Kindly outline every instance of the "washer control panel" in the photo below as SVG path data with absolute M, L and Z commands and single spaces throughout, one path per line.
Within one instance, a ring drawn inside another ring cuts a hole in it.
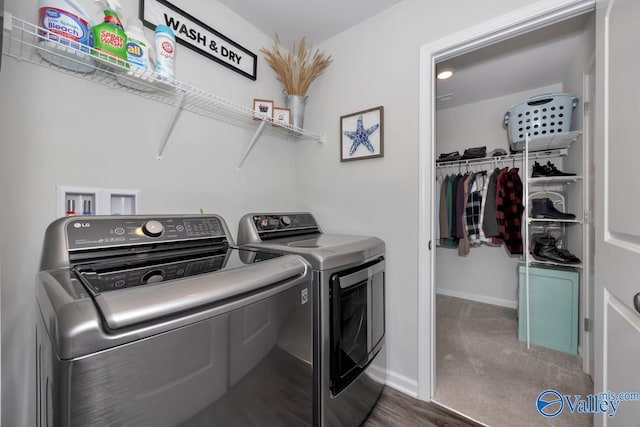
M 313 228 L 317 229 L 317 224 L 311 214 L 305 213 L 298 214 L 261 214 L 253 216 L 253 221 L 258 232 L 284 230 L 292 230 Z
M 143 244 L 158 242 L 158 243 L 213 238 L 227 239 L 222 221 L 218 216 L 156 217 L 152 218 L 136 217 L 97 217 L 79 217 L 69 222 L 66 227 L 67 243 L 69 251 Z

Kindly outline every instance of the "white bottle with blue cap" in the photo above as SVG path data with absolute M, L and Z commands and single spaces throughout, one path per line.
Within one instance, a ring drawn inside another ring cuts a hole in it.
M 169 80 L 175 80 L 174 72 L 175 50 L 176 45 L 175 40 L 175 35 L 171 28 L 165 25 L 157 25 L 155 32 L 156 60 L 156 73 L 162 78 Z

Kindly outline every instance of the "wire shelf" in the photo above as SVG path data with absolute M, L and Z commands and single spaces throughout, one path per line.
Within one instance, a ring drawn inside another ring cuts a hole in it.
M 264 121 L 271 125 L 267 127 L 269 131 L 300 139 L 310 139 L 323 142 L 325 136 L 297 127 L 275 122 L 271 119 L 257 118 L 257 113 L 252 109 L 178 81 L 168 81 L 153 71 L 133 66 L 129 67 L 126 62 L 112 58 L 99 59 L 100 53 L 94 49 L 54 34 L 49 31 L 6 13 L 3 30 L 5 34 L 2 53 L 19 61 L 24 61 L 85 79 L 112 88 L 171 105 L 179 104 L 180 109 L 235 125 L 255 129 Z
M 444 168 L 454 166 L 470 165 L 468 166 L 487 164 L 502 164 L 506 162 L 521 162 L 524 157 L 523 153 L 516 153 L 502 156 L 488 157 L 473 159 L 465 159 L 450 161 L 436 162 L 436 168 Z M 567 149 L 556 149 L 550 150 L 529 153 L 529 159 L 542 159 L 555 158 L 568 155 Z

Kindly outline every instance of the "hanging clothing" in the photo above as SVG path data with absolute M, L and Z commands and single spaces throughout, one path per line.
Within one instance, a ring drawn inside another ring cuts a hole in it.
M 487 173 L 487 171 L 483 171 L 483 179 L 482 177 L 483 185 L 481 191 L 481 206 L 480 217 L 478 225 L 479 233 L 479 243 L 491 243 L 491 239 L 486 236 L 484 232 L 484 227 L 485 215 L 487 203 L 487 199 L 490 177 L 491 174 Z
M 506 195 L 504 178 L 508 171 L 508 168 L 504 168 L 499 171 L 496 177 L 496 191 L 495 204 L 497 227 L 497 235 L 492 238 L 493 243 L 498 245 L 503 243 L 504 231 L 504 202 Z
M 439 227 L 440 231 L 439 238 L 442 240 L 450 237 L 449 226 L 447 211 L 447 205 L 448 201 L 447 196 L 447 192 L 450 191 L 448 183 L 449 181 L 449 176 L 445 176 L 442 183 L 441 188 L 439 204 Z
M 440 176 L 436 178 L 435 189 L 435 195 L 436 207 L 435 212 L 438 214 L 435 214 L 435 237 L 436 243 L 440 238 L 440 218 L 439 214 L 440 208 L 439 203 L 440 203 L 443 180 L 443 177 Z
M 485 208 L 482 227 L 485 236 L 489 238 L 498 236 L 496 209 L 496 194 L 497 176 L 501 169 L 496 168 L 490 176 L 487 188 Z M 487 239 L 489 242 L 493 243 L 491 239 Z
M 453 248 L 457 247 L 457 240 L 454 236 L 455 224 L 455 192 L 457 185 L 457 181 L 458 177 L 455 175 L 450 175 L 447 182 L 446 197 L 446 209 L 447 213 L 448 237 L 441 240 L 441 245 L 446 247 Z
M 524 212 L 523 199 L 523 185 L 518 173 L 518 168 L 505 168 L 500 169 L 496 168 L 491 173 L 484 171 L 437 177 L 435 185 L 436 209 L 436 239 L 439 246 L 458 248 L 458 256 L 465 256 L 469 254 L 472 247 L 477 247 L 482 244 L 497 245 L 504 244 L 509 254 L 518 255 L 523 253 L 522 230 L 522 216 Z
M 460 220 L 461 220 L 462 230 L 462 234 L 458 243 L 458 256 L 465 256 L 469 254 L 470 250 L 470 245 L 466 214 L 469 192 L 471 186 L 472 186 L 474 173 L 467 173 L 464 177 L 462 189 L 463 190 L 462 209 Z
M 468 198 L 466 212 L 467 226 L 469 239 L 471 246 L 478 246 L 480 243 L 480 234 L 481 228 L 480 223 L 482 200 L 482 190 L 485 186 L 485 180 L 486 172 L 482 171 L 474 174 L 473 181 Z
M 449 184 L 451 193 L 450 198 L 448 204 L 448 215 L 450 231 L 450 238 L 453 239 L 455 238 L 456 229 L 455 218 L 456 193 L 457 189 L 457 185 L 458 175 L 451 175 L 450 177 Z
M 504 194 L 503 207 L 504 211 L 503 238 L 506 247 L 510 254 L 517 255 L 523 253 L 522 225 L 522 216 L 524 209 L 522 202 L 523 196 L 523 185 L 518 173 L 518 168 L 513 168 L 505 175 L 504 182 Z
M 465 190 L 465 182 L 468 177 L 466 174 L 459 177 L 457 184 L 456 199 L 456 232 L 455 236 L 459 239 L 464 238 L 465 234 L 465 226 L 464 222 L 465 204 L 466 191 Z

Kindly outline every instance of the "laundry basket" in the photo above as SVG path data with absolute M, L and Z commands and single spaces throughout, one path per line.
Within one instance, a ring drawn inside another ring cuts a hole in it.
M 524 151 L 526 134 L 529 133 L 531 138 L 538 136 L 548 136 L 563 132 L 569 132 L 571 125 L 572 113 L 578 103 L 578 98 L 572 94 L 564 93 L 551 93 L 534 96 L 519 104 L 513 106 L 505 113 L 504 124 L 507 128 L 512 151 Z

